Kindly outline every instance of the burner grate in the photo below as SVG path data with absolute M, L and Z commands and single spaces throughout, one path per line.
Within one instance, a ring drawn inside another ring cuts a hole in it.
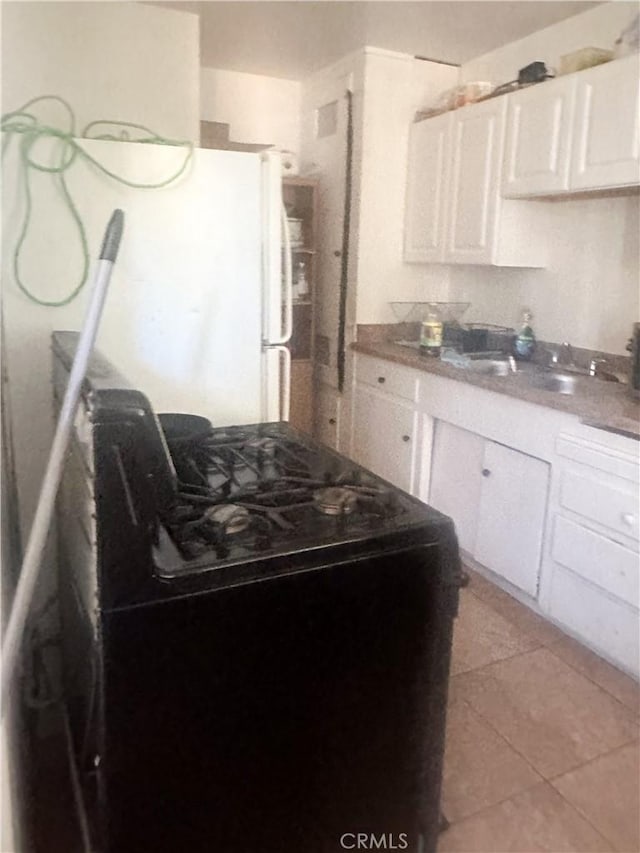
M 403 512 L 395 491 L 361 469 L 345 465 L 345 460 L 284 436 L 231 429 L 214 430 L 198 442 L 171 452 L 179 479 L 178 501 L 166 525 L 171 537 L 183 555 L 190 560 L 212 552 L 219 559 L 226 559 L 233 555 L 249 557 L 280 546 L 305 548 L 305 543 L 365 531 L 369 534 L 384 522 L 393 519 Z

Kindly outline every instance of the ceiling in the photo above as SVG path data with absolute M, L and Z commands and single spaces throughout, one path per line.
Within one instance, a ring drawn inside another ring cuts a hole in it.
M 263 0 L 259 2 L 233 0 L 198 2 L 180 2 L 154 3 L 197 13 L 201 22 L 201 64 L 205 66 L 299 80 L 353 50 L 369 45 L 455 64 L 459 64 L 599 4 L 595 2 L 557 2 L 553 0 L 529 0 L 525 2 L 466 0 L 407 2 L 403 0 L 379 0 L 375 2 L 336 0 L 299 0 L 295 2 Z

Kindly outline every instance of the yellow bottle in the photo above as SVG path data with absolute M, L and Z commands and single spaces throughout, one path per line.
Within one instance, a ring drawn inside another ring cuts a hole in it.
M 421 323 L 420 336 L 420 348 L 423 353 L 430 356 L 437 357 L 440 355 L 442 345 L 443 327 L 439 312 L 435 306 L 431 306 L 427 314 L 427 318 Z

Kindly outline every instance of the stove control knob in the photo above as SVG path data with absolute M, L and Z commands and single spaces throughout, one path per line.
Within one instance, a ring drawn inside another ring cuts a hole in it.
M 490 469 L 484 468 L 482 470 L 482 476 L 484 477 L 488 477 L 492 474 L 491 473 Z
M 405 434 L 402 437 L 403 442 L 409 442 L 410 440 L 410 436 Z

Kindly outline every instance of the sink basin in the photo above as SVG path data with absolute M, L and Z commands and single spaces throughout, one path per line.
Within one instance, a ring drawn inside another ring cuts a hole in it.
M 561 394 L 570 395 L 575 393 L 577 381 L 577 377 L 573 375 L 558 373 L 551 373 L 535 376 L 530 380 L 532 386 L 544 390 Z
M 491 359 L 478 359 L 470 362 L 466 369 L 472 372 L 484 375 L 497 376 L 506 376 L 510 374 L 510 369 L 509 362 L 505 360 Z

